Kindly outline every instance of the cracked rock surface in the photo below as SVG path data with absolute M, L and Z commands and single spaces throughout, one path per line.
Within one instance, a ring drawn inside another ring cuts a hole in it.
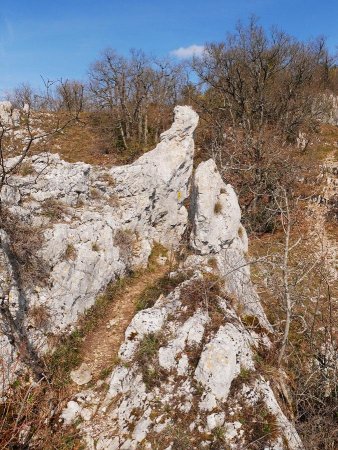
M 245 230 L 241 224 L 241 215 L 236 194 L 231 186 L 224 183 L 213 160 L 202 162 L 193 173 L 194 133 L 199 117 L 189 106 L 175 108 L 175 119 L 171 128 L 163 134 L 157 147 L 129 165 L 105 169 L 81 163 L 71 164 L 61 160 L 58 155 L 40 154 L 28 159 L 33 171 L 24 177 L 17 174 L 2 194 L 2 200 L 11 213 L 33 227 L 40 227 L 43 237 L 39 254 L 49 271 L 48 284 L 23 291 L 26 305 L 22 305 L 22 287 L 10 282 L 9 293 L 14 314 L 20 314 L 33 343 L 43 349 L 46 333 L 63 333 L 74 327 L 79 316 L 94 304 L 96 297 L 107 285 L 131 269 L 146 265 L 155 241 L 170 249 L 178 249 L 184 235 L 191 230 L 189 237 L 191 253 L 170 276 L 174 286 L 168 294 L 160 296 L 153 306 L 136 313 L 125 332 L 125 338 L 119 350 L 117 363 L 107 378 L 107 389 L 92 388 L 79 392 L 70 399 L 61 416 L 65 426 L 76 422 L 89 450 L 219 448 L 241 450 L 258 437 L 264 449 L 302 449 L 302 445 L 294 427 L 279 404 L 271 386 L 261 373 L 257 363 L 260 353 L 269 349 L 271 328 L 250 278 L 250 270 L 246 260 L 248 241 Z M 0 275 L 3 285 L 12 279 L 13 270 L 6 248 L 6 233 L 1 229 Z M 49 311 L 50 319 L 44 330 L 39 328 L 30 320 L 29 312 L 33 307 L 42 305 Z M 17 359 L 15 352 L 4 334 L 0 342 L 0 350 L 8 374 Z M 84 366 L 73 373 L 79 385 L 88 383 L 91 375 Z M 260 325 L 252 329 L 245 327 L 244 317 L 255 317 Z M 186 206 L 186 199 L 191 205 L 188 213 Z

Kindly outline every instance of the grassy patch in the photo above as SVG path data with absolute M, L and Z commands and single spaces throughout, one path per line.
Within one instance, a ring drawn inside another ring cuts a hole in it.
M 80 330 L 75 330 L 68 336 L 60 338 L 58 344 L 53 353 L 46 355 L 44 359 L 46 366 L 55 386 L 60 387 L 68 385 L 70 381 L 70 372 L 78 366 L 82 361 L 81 352 L 82 338 L 84 337 L 84 333 Z
M 165 296 L 175 289 L 181 283 L 186 280 L 186 275 L 183 273 L 179 273 L 175 276 L 170 277 L 167 273 L 161 278 L 157 280 L 152 284 L 146 287 L 139 296 L 136 302 L 136 311 L 139 311 L 148 308 L 152 307 L 162 293 Z
M 138 350 L 135 357 L 135 362 L 140 366 L 143 380 L 148 390 L 152 389 L 155 386 L 160 384 L 167 377 L 167 373 L 160 366 L 158 360 L 158 354 L 159 348 L 166 345 L 166 340 L 163 334 L 159 333 L 150 333 L 145 335 L 141 342 L 140 342 Z

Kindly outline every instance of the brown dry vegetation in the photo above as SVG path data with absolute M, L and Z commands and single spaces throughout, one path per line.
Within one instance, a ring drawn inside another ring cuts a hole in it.
M 91 308 L 79 319 L 76 329 L 68 336 L 50 336 L 50 342 L 55 350 L 43 357 L 45 376 L 37 384 L 33 384 L 28 374 L 19 376 L 7 392 L 7 401 L 0 405 L 0 449 L 15 448 L 26 448 L 27 444 L 33 449 L 60 450 L 79 450 L 84 448 L 75 424 L 71 427 L 62 427 L 59 421 L 59 415 L 76 390 L 75 386 L 71 384 L 70 372 L 84 362 L 89 363 L 93 376 L 93 382 L 107 377 L 118 360 L 117 355 L 118 349 L 124 338 L 124 333 L 135 312 L 136 304 L 143 290 L 159 278 L 165 276 L 168 266 L 157 266 L 157 257 L 168 253 L 162 246 L 155 244 L 153 252 L 149 259 L 149 265 L 147 269 L 140 272 L 131 273 L 127 278 L 123 278 L 109 284 L 105 291 L 97 299 L 95 305 Z M 33 307 L 30 312 L 33 323 L 44 322 L 50 318 L 47 311 Z M 113 325 L 108 325 L 113 321 Z

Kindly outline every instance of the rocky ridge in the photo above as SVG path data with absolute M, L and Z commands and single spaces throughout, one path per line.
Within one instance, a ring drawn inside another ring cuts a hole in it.
M 190 253 L 170 275 L 177 286 L 166 296 L 161 296 L 153 306 L 136 313 L 125 333 L 125 340 L 119 350 L 118 363 L 109 376 L 107 392 L 95 387 L 79 392 L 68 404 L 61 417 L 66 425 L 81 417 L 79 428 L 89 449 L 123 449 L 232 448 L 301 449 L 302 445 L 292 422 L 287 418 L 285 405 L 280 406 L 275 395 L 278 383 L 272 387 L 259 368 L 260 355 L 269 349 L 272 330 L 250 279 L 250 266 L 246 259 L 248 241 L 245 230 L 240 222 L 240 210 L 234 189 L 223 182 L 212 159 L 201 163 L 193 174 L 194 132 L 198 121 L 198 115 L 188 107 L 176 107 L 173 126 L 163 134 L 157 147 L 130 165 L 107 170 L 81 163 L 71 164 L 61 160 L 57 155 L 41 154 L 28 158 L 29 173 L 14 176 L 2 192 L 2 201 L 11 214 L 30 226 L 42 230 L 42 241 L 39 255 L 49 269 L 48 284 L 27 287 L 18 285 L 13 276 L 14 270 L 8 251 L 6 231 L 1 230 L 1 278 L 2 292 L 7 293 L 13 315 L 19 317 L 32 343 L 42 352 L 48 347 L 46 333 L 63 333 L 75 326 L 79 315 L 94 304 L 96 297 L 108 283 L 138 267 L 146 266 L 153 244 L 157 242 L 176 252 L 189 231 Z M 7 334 L 3 334 L 0 346 L 7 378 L 13 377 L 18 366 L 16 353 Z M 43 305 L 50 319 L 44 329 L 35 326 L 29 312 Z

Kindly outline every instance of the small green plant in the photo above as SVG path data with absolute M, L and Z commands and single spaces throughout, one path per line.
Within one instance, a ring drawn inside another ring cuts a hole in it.
M 136 354 L 135 360 L 141 368 L 143 381 L 148 389 L 150 389 L 158 384 L 165 376 L 166 378 L 166 373 L 160 368 L 158 360 L 158 352 L 160 347 L 166 344 L 166 342 L 163 335 L 159 333 L 150 333 L 145 335 L 139 345 L 138 350 Z
M 69 336 L 61 337 L 53 353 L 46 356 L 45 361 L 54 384 L 59 387 L 68 385 L 70 381 L 70 377 L 69 376 L 71 371 L 81 364 L 82 360 L 81 355 L 81 346 L 84 335 L 81 330 L 74 330 Z
M 137 356 L 137 360 L 139 363 L 142 362 L 146 362 L 154 356 L 156 355 L 160 347 L 160 342 L 161 342 L 158 334 L 152 333 L 148 333 L 150 334 L 145 335 L 142 341 L 140 342 L 138 351 Z
M 213 442 L 219 444 L 224 444 L 225 442 L 225 431 L 223 427 L 219 426 L 217 426 L 212 430 L 212 434 L 214 439 Z
M 111 373 L 115 365 L 113 364 L 112 364 L 101 370 L 99 375 L 99 379 L 102 380 L 106 379 Z

